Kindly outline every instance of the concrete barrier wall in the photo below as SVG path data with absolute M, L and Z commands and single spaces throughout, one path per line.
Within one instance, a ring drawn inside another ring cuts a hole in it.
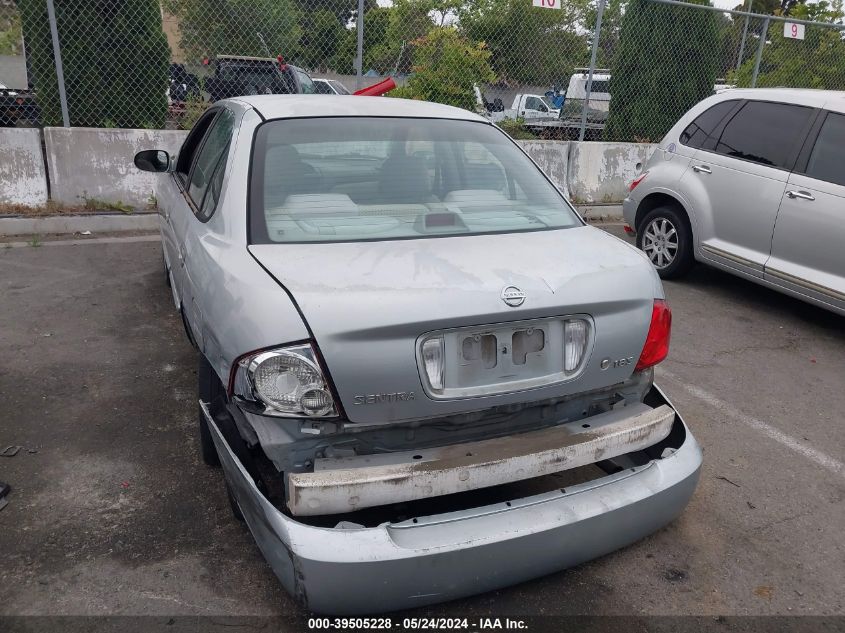
M 0 128 L 0 204 L 39 206 L 45 205 L 48 199 L 47 181 L 41 145 L 40 130 L 34 129 Z
M 532 140 L 528 141 L 518 141 L 527 154 L 532 158 L 566 196 L 569 196 L 567 183 L 570 145 L 569 141 L 541 140 Z
M 50 180 L 50 197 L 58 203 L 73 206 L 84 204 L 86 197 L 101 203 L 120 203 L 139 209 L 146 207 L 161 180 L 159 175 L 139 171 L 133 164 L 134 154 L 144 149 L 162 149 L 176 154 L 187 133 L 175 130 L 139 130 L 80 128 L 45 128 L 43 132 L 47 159 L 46 171 L 41 151 L 38 129 L 0 129 L 0 202 L 38 206 L 47 202 L 47 176 Z M 560 189 L 575 203 L 592 205 L 619 204 L 627 193 L 629 184 L 655 149 L 656 145 L 542 140 L 530 140 L 518 142 Z
M 120 203 L 137 208 L 146 207 L 152 195 L 156 195 L 156 187 L 160 179 L 158 175 L 138 170 L 133 164 L 134 154 L 145 149 L 162 149 L 176 154 L 187 133 L 176 130 L 141 130 L 85 128 L 49 128 L 44 128 L 46 152 L 52 199 L 60 204 L 75 205 L 83 204 L 86 198 L 109 203 Z
M 656 148 L 655 144 L 586 142 L 570 144 L 567 182 L 570 199 L 577 204 L 608 204 L 621 203 L 627 194 L 629 185 Z

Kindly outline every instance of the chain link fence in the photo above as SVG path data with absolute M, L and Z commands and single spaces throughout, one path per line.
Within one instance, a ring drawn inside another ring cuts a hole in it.
M 186 129 L 217 99 L 244 94 L 302 92 L 347 93 L 391 77 L 397 86 L 388 95 L 431 100 L 482 112 L 516 136 L 621 141 L 657 141 L 691 105 L 717 90 L 734 86 L 783 86 L 845 90 L 845 44 L 840 3 L 748 0 L 755 14 L 713 8 L 706 0 L 684 3 L 667 0 L 159 0 L 0 0 L 0 111 L 1 125 L 52 125 Z M 776 14 L 789 10 L 788 23 Z

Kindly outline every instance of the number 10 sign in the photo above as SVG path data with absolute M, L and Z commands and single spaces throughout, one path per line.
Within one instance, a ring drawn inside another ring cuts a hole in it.
M 533 6 L 537 7 L 553 9 L 561 9 L 561 0 L 532 0 Z

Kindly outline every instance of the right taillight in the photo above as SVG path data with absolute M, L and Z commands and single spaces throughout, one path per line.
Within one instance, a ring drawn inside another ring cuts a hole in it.
M 668 354 L 671 328 L 671 310 L 664 300 L 656 299 L 654 301 L 650 326 L 643 350 L 637 363 L 635 370 L 639 371 L 655 365 L 665 359 Z
M 629 186 L 629 191 L 633 191 L 648 174 L 647 171 L 639 175 L 633 180 Z

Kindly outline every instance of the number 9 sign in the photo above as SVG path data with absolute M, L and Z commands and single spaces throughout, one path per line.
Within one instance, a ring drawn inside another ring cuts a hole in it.
M 784 22 L 784 37 L 790 39 L 797 39 L 801 40 L 805 39 L 805 25 L 801 24 L 794 23 L 788 22 Z
M 532 0 L 533 6 L 538 7 L 552 9 L 561 9 L 561 0 Z

